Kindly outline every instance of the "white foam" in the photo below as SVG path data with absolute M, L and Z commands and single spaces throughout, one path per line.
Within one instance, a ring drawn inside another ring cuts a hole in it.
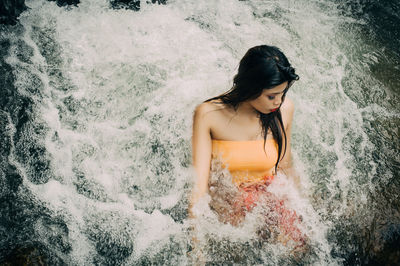
M 371 145 L 362 127 L 362 112 L 372 113 L 376 111 L 385 116 L 399 116 L 376 106 L 371 106 L 361 109 L 345 94 L 342 83 L 349 60 L 337 40 L 339 21 L 347 20 L 338 14 L 334 3 L 322 3 L 318 1 L 176 1 L 169 1 L 167 5 L 148 5 L 143 3 L 140 12 L 109 9 L 108 1 L 87 0 L 72 8 L 57 8 L 55 3 L 44 1 L 26 1 L 32 9 L 24 14 L 21 21 L 27 30 L 23 38 L 34 50 L 32 71 L 43 83 L 44 98 L 39 112 L 50 129 L 45 141 L 46 148 L 51 155 L 55 178 L 42 185 L 34 185 L 25 179 L 32 191 L 54 211 L 65 213 L 73 244 L 73 255 L 75 262 L 83 262 L 95 252 L 94 243 L 86 239 L 85 219 L 95 219 L 97 212 L 116 211 L 133 224 L 140 220 L 134 255 L 128 260 L 133 263 L 152 246 L 154 255 L 167 244 L 171 235 L 180 237 L 185 241 L 187 224 L 176 223 L 170 215 L 161 213 L 157 208 L 164 211 L 177 205 L 187 196 L 187 187 L 192 175 L 186 166 L 189 162 L 192 111 L 198 103 L 229 89 L 239 60 L 250 46 L 266 43 L 280 47 L 289 58 L 301 77 L 289 93 L 296 105 L 292 146 L 306 196 L 323 186 L 332 193 L 328 200 L 316 199 L 316 211 L 308 198 L 299 195 L 291 182 L 280 175 L 270 189 L 276 194 L 287 198 L 288 204 L 304 217 L 304 230 L 310 235 L 321 264 L 336 264 L 336 260 L 331 257 L 326 232 L 332 225 L 321 217 L 334 208 L 333 216 L 338 217 L 349 210 L 347 199 L 354 182 L 352 175 L 356 163 L 347 146 L 343 144 L 350 129 L 361 139 L 363 148 Z M 206 198 L 196 210 L 202 218 L 197 225 L 203 235 L 212 234 L 221 238 L 227 237 L 233 241 L 246 241 L 255 238 L 256 216 L 249 215 L 242 228 L 220 223 L 215 213 L 210 210 Z M 56 65 L 66 77 L 64 83 L 72 88 L 66 92 L 50 85 L 53 78 L 39 70 L 50 67 L 29 34 L 34 34 L 33 24 L 55 39 L 60 49 L 61 65 Z M 96 185 L 106 199 L 98 200 L 78 193 L 75 185 L 79 181 L 77 176 Z M 30 95 L 24 85 L 27 81 L 22 71 L 16 71 L 17 86 L 22 95 Z M 63 101 L 67 96 L 77 102 L 76 113 L 69 111 Z M 274 254 L 284 254 L 288 250 L 276 244 L 270 251 Z M 322 172 L 321 182 L 317 182 L 309 176 L 316 169 Z M 14 53 L 6 61 L 14 67 L 21 64 Z M 365 58 L 374 63 L 377 56 L 370 54 Z M 319 161 L 315 151 L 328 159 Z M 344 198 L 334 201 L 336 194 L 342 194 Z M 366 203 L 365 195 L 361 195 L 360 201 Z M 332 174 L 328 177 L 325 171 L 332 170 Z M 86 240 L 78 244 L 80 238 Z

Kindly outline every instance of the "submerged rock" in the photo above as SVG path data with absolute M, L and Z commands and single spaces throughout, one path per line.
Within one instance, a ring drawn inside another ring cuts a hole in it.
M 115 9 L 128 9 L 136 11 L 140 10 L 140 0 L 111 0 L 110 3 L 112 8 Z M 153 4 L 158 3 L 156 4 L 161 4 L 165 5 L 167 2 L 167 0 L 147 0 L 146 3 L 147 4 Z
M 18 247 L 13 250 L 12 251 L 9 256 L 4 259 L 1 263 L 1 265 L 9 266 L 18 265 L 36 265 L 41 266 L 48 265 L 47 259 L 46 257 L 41 250 L 35 247 L 31 246 L 25 246 L 27 247 L 21 246 L 23 247 Z
M 151 3 L 155 4 L 153 3 L 164 4 L 165 5 L 167 1 L 168 0 L 151 0 Z M 150 3 L 150 1 L 147 1 L 147 3 Z
M 25 4 L 25 0 L 1 0 L 0 3 L 0 24 L 13 25 L 14 25 L 18 22 L 18 18 L 21 13 L 27 9 L 27 7 Z M 48 0 L 51 1 L 56 1 L 57 5 L 60 6 L 73 5 L 78 6 L 76 5 L 80 3 L 80 0 Z
M 48 0 L 51 1 L 56 1 L 57 5 L 61 7 L 62 6 L 73 5 L 78 6 L 76 5 L 80 3 L 80 0 Z
M 0 23 L 3 24 L 10 25 L 14 25 L 16 24 L 18 20 L 17 19 L 20 14 L 25 10 L 27 9 L 26 5 L 25 4 L 25 0 L 1 0 L 0 3 Z
M 368 265 L 397 265 L 400 261 L 400 250 L 399 246 L 400 240 L 400 224 L 392 224 L 387 226 L 380 232 L 379 239 L 371 246 L 372 252 L 371 251 L 372 258 L 368 261 Z
M 140 10 L 140 0 L 111 0 L 110 3 L 112 8 L 117 9 L 130 9 L 136 11 Z
M 132 216 L 125 216 L 115 211 L 100 211 L 89 214 L 85 219 L 87 226 L 87 230 L 86 230 L 88 238 L 92 241 L 99 256 L 95 256 L 93 263 L 96 265 L 119 265 L 124 264 L 134 251 L 135 241 L 141 225 L 139 220 Z

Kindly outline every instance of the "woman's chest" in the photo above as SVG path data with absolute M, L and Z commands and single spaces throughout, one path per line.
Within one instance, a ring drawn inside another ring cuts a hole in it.
M 221 160 L 224 166 L 228 168 L 231 171 L 258 171 L 267 170 L 274 166 L 278 157 L 276 141 L 272 139 L 268 139 L 264 144 L 264 140 L 246 141 L 232 141 L 212 140 L 212 157 Z
M 210 130 L 211 135 L 212 139 L 227 140 L 257 140 L 263 138 L 262 133 L 262 128 L 259 121 L 240 121 L 233 119 L 220 119 L 222 120 L 217 120 L 212 123 Z

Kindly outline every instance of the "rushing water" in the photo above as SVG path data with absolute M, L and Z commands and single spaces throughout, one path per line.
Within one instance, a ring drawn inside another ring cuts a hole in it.
M 393 31 L 390 19 L 382 24 L 390 26 L 376 29 L 372 25 L 382 12 L 393 16 L 399 5 L 382 5 L 375 14 L 364 1 L 346 5 L 338 1 L 235 1 L 170 1 L 165 5 L 142 5 L 140 11 L 113 10 L 107 1 L 83 0 L 79 7 L 59 8 L 54 3 L 45 1 L 27 1 L 28 11 L 23 13 L 18 26 L 1 26 L 1 146 L 1 208 L 0 247 L 2 259 L 28 254 L 49 264 L 87 265 L 96 264 L 106 265 L 161 264 L 182 265 L 192 263 L 186 253 L 191 251 L 187 205 L 192 179 L 190 144 L 192 112 L 196 104 L 229 88 L 239 60 L 249 47 L 264 43 L 279 46 L 292 62 L 301 78 L 288 93 L 296 105 L 293 132 L 293 150 L 296 167 L 301 176 L 304 189 L 301 196 L 284 176 L 279 176 L 269 190 L 281 198 L 304 219 L 300 229 L 309 236 L 309 251 L 296 258 L 285 244 L 258 241 L 255 231 L 258 223 L 256 211 L 238 228 L 220 222 L 208 206 L 207 198 L 195 209 L 203 213 L 197 225 L 203 244 L 203 257 L 211 263 L 349 265 L 394 262 L 400 237 L 399 160 L 399 70 L 398 31 Z M 382 40 L 390 39 L 391 32 L 395 40 L 384 45 Z

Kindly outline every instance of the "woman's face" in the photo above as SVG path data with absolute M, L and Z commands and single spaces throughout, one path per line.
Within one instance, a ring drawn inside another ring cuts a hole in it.
M 264 89 L 260 96 L 255 99 L 248 102 L 253 108 L 260 112 L 265 114 L 276 111 L 280 106 L 282 102 L 282 98 L 285 90 L 289 82 L 285 82 L 281 84 L 269 89 Z

